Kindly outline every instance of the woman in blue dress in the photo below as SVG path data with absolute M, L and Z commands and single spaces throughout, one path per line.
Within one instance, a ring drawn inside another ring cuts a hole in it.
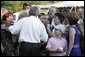
M 76 25 L 78 20 L 78 16 L 77 13 L 73 12 L 69 12 L 71 13 L 67 13 L 66 17 L 67 17 L 69 24 L 68 32 L 67 39 L 68 45 L 67 56 L 81 56 L 80 45 L 79 47 L 80 36 L 80 32 L 78 26 Z

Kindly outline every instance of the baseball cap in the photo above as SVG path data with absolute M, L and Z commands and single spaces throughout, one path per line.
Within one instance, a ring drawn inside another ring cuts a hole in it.
M 55 26 L 55 29 L 59 29 L 62 33 L 65 33 L 65 25 L 60 24 L 60 25 Z

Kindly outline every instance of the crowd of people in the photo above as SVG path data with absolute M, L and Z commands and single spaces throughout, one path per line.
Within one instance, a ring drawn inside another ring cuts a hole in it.
M 39 13 L 39 9 L 40 10 L 37 6 L 33 6 L 27 3 L 24 3 L 23 6 L 22 10 L 18 12 L 14 13 L 12 11 L 5 8 L 1 8 L 1 56 L 84 56 L 84 8 L 79 8 L 78 7 L 77 12 L 73 11 L 70 12 L 67 8 L 66 11 L 61 12 L 53 6 L 49 8 L 49 9 L 48 13 Z

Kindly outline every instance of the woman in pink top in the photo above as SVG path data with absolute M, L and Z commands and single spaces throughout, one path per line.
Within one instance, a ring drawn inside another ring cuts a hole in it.
M 65 38 L 62 37 L 62 28 L 61 28 L 58 26 L 57 25 L 53 31 L 53 33 L 54 37 L 50 38 L 48 41 L 46 48 L 50 53 L 49 52 L 49 56 L 65 56 L 66 54 L 67 47 L 67 43 L 65 39 Z

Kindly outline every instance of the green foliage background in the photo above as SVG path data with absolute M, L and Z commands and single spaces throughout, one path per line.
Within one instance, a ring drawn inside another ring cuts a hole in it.
M 24 2 L 31 3 L 29 4 L 36 5 L 43 5 L 56 3 L 61 1 L 1 1 L 1 7 L 6 8 L 13 11 L 14 12 L 16 12 L 22 10 L 22 6 Z

